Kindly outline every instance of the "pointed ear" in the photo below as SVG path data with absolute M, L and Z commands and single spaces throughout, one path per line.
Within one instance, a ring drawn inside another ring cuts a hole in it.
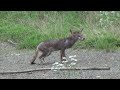
M 70 28 L 70 32 L 72 35 L 72 30 Z
M 83 28 L 82 28 L 80 32 L 84 31 L 83 30 Z

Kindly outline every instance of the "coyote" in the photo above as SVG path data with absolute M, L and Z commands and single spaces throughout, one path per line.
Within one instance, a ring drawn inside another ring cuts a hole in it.
M 65 50 L 72 47 L 75 43 L 76 41 L 81 40 L 85 40 L 85 38 L 82 33 L 83 29 L 80 31 L 74 31 L 74 33 L 71 29 L 70 32 L 71 33 L 69 37 L 63 39 L 55 40 L 51 40 L 43 42 L 42 42 L 37 46 L 37 50 L 36 48 L 35 54 L 32 59 L 30 63 L 33 64 L 34 64 L 34 62 L 38 56 L 40 58 L 38 59 L 44 60 L 44 58 L 50 55 L 53 51 L 57 51 L 60 50 L 60 55 L 61 61 L 66 61 L 66 59 Z

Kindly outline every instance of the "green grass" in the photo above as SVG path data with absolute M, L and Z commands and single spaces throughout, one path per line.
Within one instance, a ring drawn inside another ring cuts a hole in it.
M 3 41 L 11 40 L 14 42 L 18 43 L 17 49 L 34 49 L 40 42 L 51 39 L 55 39 L 64 38 L 68 36 L 69 36 L 70 32 L 68 31 L 72 28 L 74 30 L 80 30 L 80 28 L 84 28 L 83 34 L 86 36 L 86 40 L 82 42 L 78 42 L 77 45 L 73 46 L 76 48 L 95 49 L 100 49 L 108 51 L 113 51 L 119 49 L 120 38 L 119 33 L 120 35 L 120 29 L 119 31 L 120 25 L 119 26 L 120 16 L 120 12 L 112 12 L 114 13 L 106 12 L 88 12 L 90 11 L 86 12 L 82 11 L 81 12 L 71 11 L 58 11 L 60 12 L 54 11 L 8 11 L 1 11 L 0 14 L 0 40 Z
M 114 35 L 116 34 L 105 32 L 107 33 L 101 33 L 101 35 L 93 35 L 89 38 L 88 38 L 83 42 L 79 43 L 74 47 L 78 48 L 82 48 L 87 49 L 85 48 L 91 49 L 104 50 L 108 52 L 110 51 L 114 51 L 118 49 L 119 49 L 120 45 L 120 36 Z

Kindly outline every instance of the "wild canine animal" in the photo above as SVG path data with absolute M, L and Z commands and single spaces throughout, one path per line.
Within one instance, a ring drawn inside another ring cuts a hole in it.
M 72 47 L 75 43 L 76 41 L 80 40 L 84 40 L 85 39 L 82 33 L 83 29 L 81 31 L 77 31 L 73 32 L 70 30 L 71 35 L 68 37 L 63 39 L 55 40 L 51 40 L 40 43 L 37 47 L 35 54 L 32 59 L 31 62 L 31 64 L 34 64 L 34 62 L 38 56 L 40 60 L 41 59 L 44 60 L 44 58 L 50 55 L 53 51 L 57 51 L 60 50 L 60 55 L 61 61 L 65 61 L 66 60 L 65 56 L 66 58 L 65 54 L 65 50 Z

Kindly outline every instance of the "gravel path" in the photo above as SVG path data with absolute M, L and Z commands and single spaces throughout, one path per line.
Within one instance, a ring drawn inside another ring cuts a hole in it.
M 120 52 L 113 52 L 107 53 L 103 51 L 87 50 L 74 50 L 70 49 L 66 51 L 68 63 L 66 63 L 63 65 L 69 66 L 72 62 L 68 57 L 72 55 L 76 55 L 76 59 L 78 60 L 75 65 L 74 65 L 70 68 L 78 68 L 75 70 L 58 70 L 56 71 L 50 70 L 53 65 L 52 64 L 56 62 L 60 62 L 60 57 L 59 52 L 55 52 L 50 55 L 49 57 L 45 58 L 45 60 L 43 64 L 42 65 L 38 59 L 35 62 L 38 64 L 30 65 L 29 63 L 31 58 L 34 53 L 34 50 L 16 50 L 15 47 L 13 47 L 7 43 L 0 43 L 0 78 L 3 79 L 120 79 Z M 110 68 L 109 70 L 81 70 L 81 68 L 105 68 L 103 67 Z M 12 73 L 7 73 L 9 72 L 14 72 Z M 40 69 L 44 69 L 45 70 L 40 70 Z M 34 71 L 29 71 L 32 70 Z M 29 72 L 26 72 L 27 71 Z M 19 73 L 16 73 L 17 72 Z

